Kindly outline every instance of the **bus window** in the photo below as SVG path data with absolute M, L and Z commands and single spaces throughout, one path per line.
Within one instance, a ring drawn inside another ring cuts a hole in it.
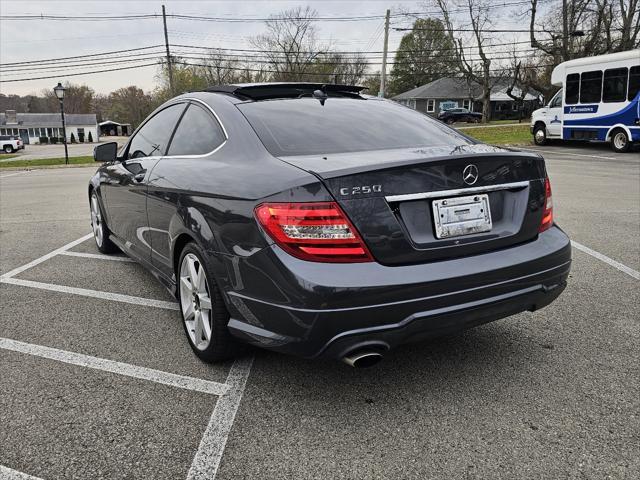
M 580 78 L 580 74 L 569 74 L 566 78 L 566 91 L 565 104 L 574 104 L 578 103 L 579 92 Z
M 634 100 L 640 90 L 640 66 L 634 66 L 630 68 L 629 74 L 629 78 L 628 95 L 627 99 L 630 101 Z
M 602 81 L 602 71 L 591 71 L 589 72 L 583 72 L 581 76 L 580 95 L 580 103 L 600 103 L 601 99 Z
M 617 69 L 612 69 L 604 71 L 603 90 L 603 102 L 621 102 L 625 101 L 626 95 L 626 88 L 628 73 L 627 68 L 619 68 Z

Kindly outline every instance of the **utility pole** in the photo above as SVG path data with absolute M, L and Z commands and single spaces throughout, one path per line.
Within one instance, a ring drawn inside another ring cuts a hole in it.
M 386 11 L 385 22 L 384 41 L 383 54 L 381 76 L 380 89 L 378 95 L 380 97 L 385 97 L 386 79 L 387 55 L 388 51 L 388 39 L 389 31 L 390 11 L 388 8 Z
M 562 40 L 562 61 L 569 61 L 569 46 L 568 48 L 569 40 L 568 21 L 567 0 L 563 0 L 562 9 L 562 13 L 563 27 L 562 31 L 563 35 Z
M 171 60 L 170 53 L 168 37 L 166 16 L 165 7 L 166 6 L 162 5 L 162 14 L 163 18 L 164 32 L 166 51 L 167 64 L 169 80 L 169 86 L 172 97 L 174 93 L 173 84 L 173 77 Z

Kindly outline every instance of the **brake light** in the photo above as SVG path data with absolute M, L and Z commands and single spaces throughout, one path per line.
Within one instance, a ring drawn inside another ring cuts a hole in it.
M 322 262 L 369 262 L 373 260 L 361 237 L 336 202 L 309 202 L 307 203 L 268 203 L 257 206 L 255 212 L 258 221 L 278 246 L 292 255 L 303 260 Z
M 539 232 L 543 232 L 551 227 L 553 223 L 553 210 L 552 193 L 549 178 L 545 176 L 545 186 L 544 184 L 545 193 L 543 213 L 541 223 L 539 227 Z

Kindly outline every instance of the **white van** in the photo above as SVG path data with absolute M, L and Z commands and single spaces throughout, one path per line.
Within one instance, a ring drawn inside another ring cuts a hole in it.
M 551 84 L 562 87 L 546 106 L 533 112 L 531 120 L 531 132 L 537 145 L 544 145 L 549 140 L 610 141 L 614 151 L 621 152 L 628 151 L 634 142 L 640 142 L 640 49 L 630 51 L 571 60 L 560 64 L 554 68 L 551 78 Z

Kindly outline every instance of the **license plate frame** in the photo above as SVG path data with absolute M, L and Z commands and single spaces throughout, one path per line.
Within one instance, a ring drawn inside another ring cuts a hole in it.
M 432 201 L 432 210 L 434 222 L 436 238 L 441 239 L 446 239 L 491 231 L 492 227 L 492 221 L 488 194 L 478 194 L 466 196 L 438 199 Z

